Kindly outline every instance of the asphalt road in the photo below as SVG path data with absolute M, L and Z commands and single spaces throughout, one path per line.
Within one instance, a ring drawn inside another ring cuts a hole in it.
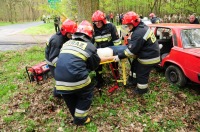
M 34 35 L 36 36 L 30 35 L 26 35 L 20 34 L 20 32 L 30 27 L 36 26 L 44 24 L 41 20 L 40 22 L 32 22 L 20 24 L 16 24 L 5 26 L 0 26 L 0 51 L 14 50 L 18 50 L 22 48 L 30 47 L 31 46 L 39 43 L 43 43 L 47 41 L 50 36 L 48 35 Z
M 37 22 L 32 22 L 20 24 L 14 24 L 6 26 L 0 26 L 0 41 L 1 39 L 1 38 L 7 36 L 8 35 L 12 35 L 20 32 L 30 27 L 41 25 L 44 23 L 41 21 Z

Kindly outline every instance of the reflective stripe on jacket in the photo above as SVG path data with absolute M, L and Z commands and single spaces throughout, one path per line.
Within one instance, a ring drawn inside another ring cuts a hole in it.
M 72 92 L 78 90 L 87 86 L 91 83 L 91 80 L 89 76 L 89 71 L 94 70 L 97 68 L 100 62 L 100 58 L 97 54 L 97 50 L 95 46 L 90 42 L 81 41 L 75 40 L 68 40 L 63 46 L 59 55 L 58 62 L 57 60 L 55 71 L 56 89 L 60 92 L 64 91 L 64 93 L 68 92 Z
M 158 44 L 155 36 L 152 30 L 148 27 L 142 22 L 140 22 L 140 24 L 131 31 L 131 33 L 128 38 L 128 43 L 127 48 L 123 53 L 119 53 L 119 58 L 121 59 L 127 57 L 136 57 L 136 55 L 138 60 L 141 64 L 152 65 L 150 64 L 155 64 L 160 62 L 160 52 Z
M 103 26 L 103 27 L 99 29 L 99 28 L 96 27 L 96 25 L 94 25 L 94 41 L 97 45 L 97 48 L 102 48 L 110 46 L 114 46 L 114 45 L 116 46 L 121 44 L 121 39 L 120 39 L 116 28 L 115 25 L 111 24 L 113 23 L 108 23 L 104 25 Z
M 60 31 L 58 32 L 52 36 L 46 46 L 45 51 L 45 57 L 47 64 L 52 65 L 50 66 L 55 66 L 56 63 L 58 58 L 57 58 L 60 52 L 60 48 L 61 49 L 63 44 L 70 39 L 66 38 L 68 37 L 62 35 Z

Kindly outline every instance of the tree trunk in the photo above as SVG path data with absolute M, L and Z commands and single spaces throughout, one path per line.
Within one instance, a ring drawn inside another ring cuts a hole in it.
M 85 1 L 81 0 L 77 0 L 78 10 L 78 22 L 81 22 L 83 20 L 89 20 L 87 21 L 91 22 L 91 18 L 93 13 L 97 10 L 99 9 L 99 0 L 83 0 Z

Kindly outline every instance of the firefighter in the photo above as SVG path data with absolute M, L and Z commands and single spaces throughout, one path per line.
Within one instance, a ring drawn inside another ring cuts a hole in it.
M 85 20 L 84 19 L 79 25 L 77 30 L 73 36 L 73 39 L 66 42 L 63 46 L 59 55 L 55 70 L 56 89 L 59 94 L 62 94 L 62 96 L 73 118 L 73 123 L 77 125 L 82 125 L 90 122 L 90 118 L 88 116 L 88 111 L 91 105 L 92 101 L 94 85 L 91 83 L 91 79 L 89 76 L 89 71 L 95 70 L 99 65 L 100 61 L 100 59 L 97 53 L 97 51 L 96 47 L 92 44 L 93 30 L 92 24 Z
M 102 11 L 98 10 L 97 11 L 93 13 L 92 18 L 93 25 L 94 29 L 94 41 L 97 47 L 97 48 L 101 48 L 110 47 L 121 45 L 121 41 L 118 34 L 116 27 L 116 26 L 111 23 L 109 23 L 106 21 L 106 17 Z M 104 82 L 104 81 L 102 77 L 102 66 L 100 65 L 96 71 L 96 77 L 97 83 L 96 87 L 99 89 L 103 86 Z M 116 77 L 119 78 L 118 63 L 112 63 Z
M 148 92 L 149 88 L 148 87 L 148 83 L 149 75 L 151 70 L 154 65 L 159 63 L 160 61 L 160 52 L 158 44 L 155 36 L 152 30 L 142 22 L 141 21 L 138 15 L 134 12 L 130 11 L 125 14 L 123 20 L 123 24 L 125 24 L 128 26 L 130 34 L 128 38 L 128 42 L 127 49 L 120 53 L 117 54 L 119 55 L 115 57 L 115 61 L 119 61 L 119 59 L 122 59 L 128 57 L 132 57 L 135 59 L 132 61 L 131 68 L 131 73 L 128 81 L 131 81 L 132 85 L 135 89 L 133 91 L 135 95 L 140 95 Z
M 59 31 L 51 37 L 45 49 L 45 56 L 47 64 L 48 64 L 53 77 L 55 78 L 54 73 L 55 66 L 58 58 L 59 52 L 60 54 L 60 49 L 61 49 L 64 43 L 72 38 L 72 34 L 76 31 L 77 27 L 77 24 L 73 21 L 68 19 L 64 21 L 61 28 L 61 31 Z M 60 97 L 60 95 L 55 93 L 57 92 L 56 91 L 54 87 L 53 93 L 54 97 Z
M 160 23 L 160 19 L 157 17 L 156 16 L 154 13 L 150 13 L 150 15 L 149 16 L 152 23 Z

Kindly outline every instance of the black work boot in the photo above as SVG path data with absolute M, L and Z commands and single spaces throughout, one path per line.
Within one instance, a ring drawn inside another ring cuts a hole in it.
M 136 87 L 137 83 L 136 84 L 136 79 L 133 78 L 133 76 L 129 76 L 127 80 L 127 86 L 129 86 Z
M 148 92 L 150 90 L 148 89 L 149 88 L 141 89 L 137 87 L 133 89 L 133 95 L 142 95 Z
M 102 88 L 104 84 L 104 82 L 103 78 L 99 78 L 97 81 L 97 85 L 96 83 L 95 87 L 100 88 Z
M 103 74 L 96 74 L 96 78 L 95 78 L 97 83 L 96 83 L 95 87 L 99 88 L 103 87 L 104 83 L 104 81 L 102 75 Z
M 97 82 L 95 86 L 98 90 L 100 95 L 101 97 L 102 95 L 102 89 L 101 89 L 104 85 L 104 81 L 102 77 L 102 74 L 96 74 L 96 82 Z
M 53 92 L 53 96 L 57 98 L 62 98 L 61 94 L 58 94 L 55 87 L 54 86 Z

